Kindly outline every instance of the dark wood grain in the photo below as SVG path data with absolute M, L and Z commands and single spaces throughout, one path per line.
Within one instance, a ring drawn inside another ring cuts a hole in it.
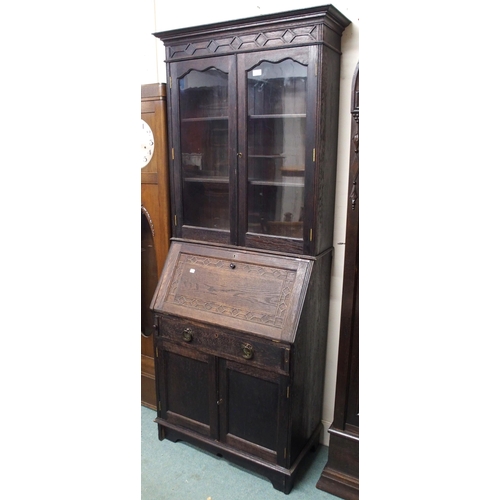
M 340 36 L 345 28 L 350 24 L 349 20 L 333 6 L 328 5 L 266 15 L 193 27 L 188 29 L 180 29 L 156 33 L 155 36 L 162 40 L 166 48 L 166 60 L 202 58 L 216 54 L 224 54 L 248 51 L 262 51 L 280 48 L 314 44 L 321 41 L 326 30 L 336 33 L 339 37 L 328 36 L 327 41 L 340 52 Z
M 274 463 L 280 463 L 284 453 L 283 444 L 286 440 L 286 433 L 282 426 L 284 408 L 282 404 L 283 398 L 286 394 L 286 377 L 256 369 L 244 364 L 227 361 L 222 361 L 220 365 L 219 379 L 220 383 L 221 441 L 231 445 L 245 453 L 250 453 Z
M 289 343 L 294 338 L 300 317 L 300 313 L 312 269 L 312 260 L 290 257 L 196 244 L 188 244 L 175 241 L 172 245 L 159 285 L 152 303 L 152 309 L 159 313 L 166 313 L 202 321 L 272 339 Z
M 159 345 L 163 345 L 163 339 L 182 346 L 186 349 L 205 352 L 210 354 L 222 356 L 233 361 L 238 361 L 246 365 L 257 367 L 284 374 L 289 374 L 289 344 L 275 342 L 229 330 L 213 324 L 203 323 L 170 315 L 159 316 L 159 326 L 158 341 Z M 244 357 L 245 352 L 243 348 L 249 344 L 252 349 L 252 356 L 249 360 Z M 183 334 L 187 328 L 190 332 L 190 336 L 187 341 Z
M 292 438 L 291 445 L 291 456 L 293 461 L 301 452 L 314 430 L 321 425 L 321 415 L 323 399 L 325 359 L 328 322 L 328 303 L 332 253 L 328 251 L 315 259 L 311 282 L 292 353 L 292 363 L 295 383 L 292 388 L 291 397 L 291 406 L 292 410 L 290 424 Z
M 317 156 L 317 168 L 315 169 L 314 188 L 316 202 L 315 206 L 316 212 L 314 219 L 316 235 L 311 253 L 318 254 L 331 247 L 333 239 L 336 185 L 337 144 L 339 111 L 339 88 L 340 82 L 337 77 L 340 73 L 340 54 L 326 47 L 321 54 L 321 73 L 318 92 L 319 112 L 321 119 L 316 140 Z

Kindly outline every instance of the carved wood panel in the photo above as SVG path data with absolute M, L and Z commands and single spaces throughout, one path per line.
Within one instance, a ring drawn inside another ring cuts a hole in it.
M 260 31 L 238 36 L 216 36 L 203 40 L 192 43 L 183 43 L 167 47 L 167 59 L 172 60 L 188 57 L 207 56 L 232 53 L 249 50 L 283 47 L 318 41 L 318 31 L 321 29 L 316 25 L 268 31 Z
M 173 279 L 166 300 L 186 307 L 198 309 L 266 325 L 282 329 L 290 304 L 291 294 L 297 273 L 277 268 L 267 267 L 245 263 L 239 263 L 232 269 L 229 260 L 182 254 L 179 259 Z
M 246 331 L 288 342 L 294 339 L 304 297 L 302 291 L 306 290 L 311 275 L 313 262 L 305 259 L 288 258 L 205 247 L 201 245 L 173 242 L 154 300 L 153 310 L 195 320 Z

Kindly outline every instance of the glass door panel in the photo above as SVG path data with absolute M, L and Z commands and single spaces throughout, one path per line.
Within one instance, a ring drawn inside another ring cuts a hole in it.
M 214 68 L 203 71 L 192 70 L 179 80 L 180 127 L 183 203 L 184 224 L 209 228 L 230 230 L 228 146 L 229 142 L 228 119 L 228 74 Z
M 286 59 L 279 62 L 264 61 L 247 72 L 247 85 L 248 113 L 247 120 L 248 144 L 248 232 L 259 233 L 303 239 L 304 184 L 306 129 L 307 66 L 290 59 Z

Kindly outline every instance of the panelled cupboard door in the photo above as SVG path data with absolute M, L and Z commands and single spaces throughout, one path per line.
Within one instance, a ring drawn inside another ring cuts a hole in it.
M 220 419 L 220 441 L 232 447 L 259 457 L 269 462 L 286 466 L 287 452 L 287 417 L 288 401 L 287 396 L 289 377 L 243 364 L 221 359 L 219 363 L 219 397 Z
M 157 421 L 171 428 L 185 429 L 202 436 L 217 440 L 233 448 L 260 458 L 266 461 L 283 466 L 287 466 L 287 424 L 289 388 L 289 376 L 208 354 L 199 350 L 172 343 L 160 342 L 158 349 L 158 357 L 159 417 Z
M 217 439 L 217 420 L 213 410 L 217 404 L 215 389 L 215 366 L 216 358 L 207 354 L 170 343 L 167 347 L 159 347 L 157 363 L 159 369 L 157 373 L 158 381 L 160 407 L 158 409 L 159 418 L 167 423 L 187 429 L 207 437 Z

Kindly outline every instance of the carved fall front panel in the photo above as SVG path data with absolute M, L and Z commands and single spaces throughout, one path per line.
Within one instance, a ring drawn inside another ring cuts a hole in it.
M 153 301 L 155 311 L 243 331 L 247 331 L 277 340 L 290 341 L 294 338 L 303 302 L 303 291 L 307 289 L 312 263 L 304 259 L 276 256 L 266 256 L 247 252 L 213 249 L 193 244 L 181 244 L 173 242 L 161 280 L 163 284 Z
M 292 271 L 245 263 L 233 263 L 229 260 L 181 254 L 179 258 L 174 277 L 167 296 L 167 300 L 179 305 L 248 321 L 282 328 L 288 311 L 296 273 Z

